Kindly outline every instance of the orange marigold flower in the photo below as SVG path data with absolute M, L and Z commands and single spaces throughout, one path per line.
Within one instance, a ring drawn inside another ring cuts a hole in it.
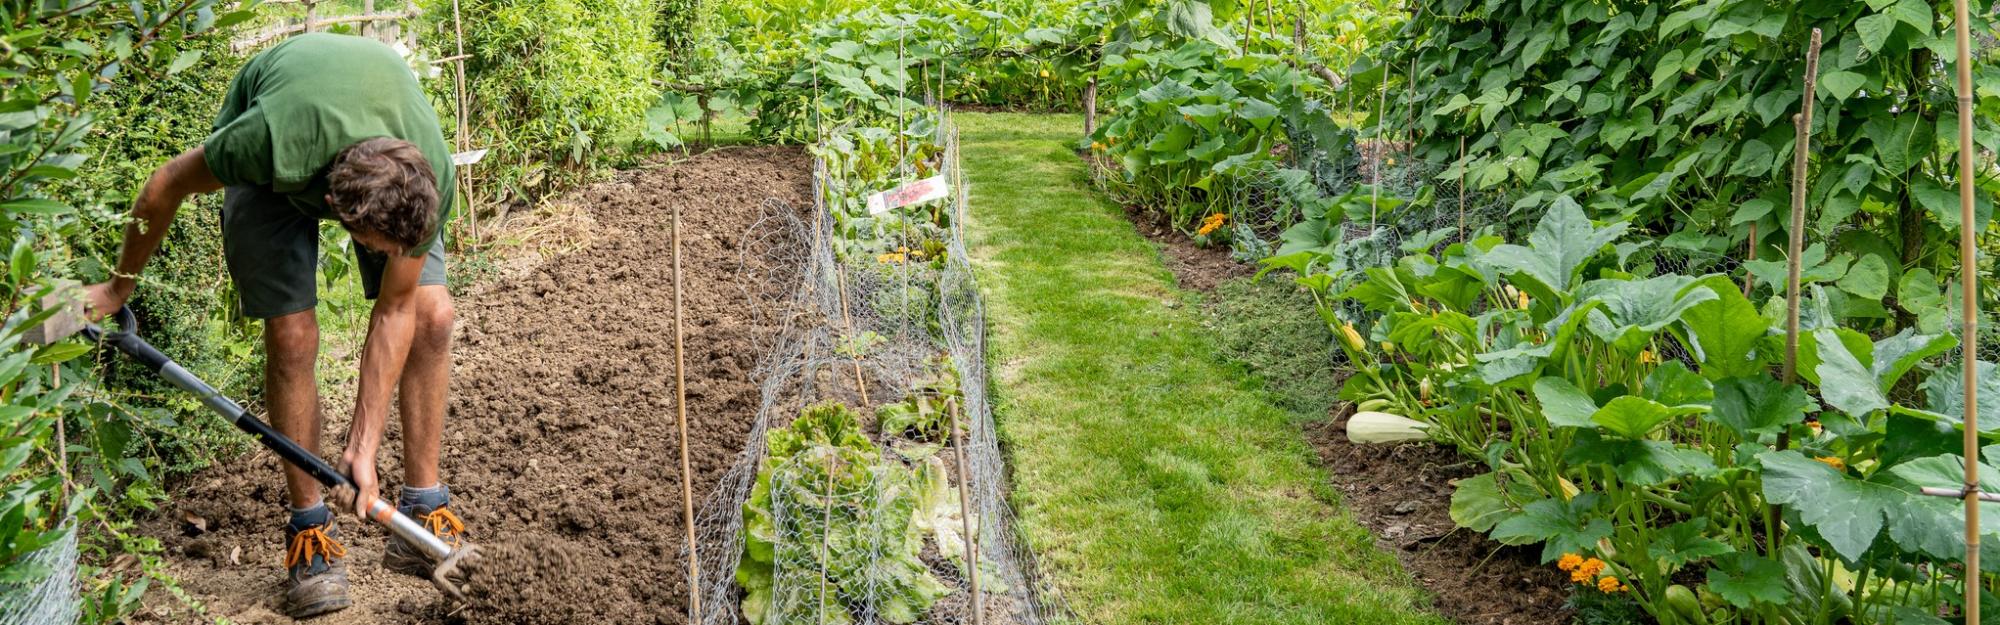
M 1624 588 L 1616 577 L 1608 576 L 1602 578 L 1597 581 L 1597 587 L 1600 592 L 1609 593 L 1613 593 L 1618 592 Z
M 1576 554 L 1565 554 L 1557 561 L 1557 567 L 1561 570 L 1567 572 L 1576 570 L 1583 562 L 1583 558 Z
M 1580 565 L 1578 570 L 1587 572 L 1587 575 L 1592 577 L 1596 576 L 1606 569 L 1606 565 L 1603 561 L 1596 558 L 1589 558 Z
M 1826 457 L 1817 457 L 1816 460 L 1831 467 L 1837 471 L 1845 472 L 1847 468 L 1843 458 L 1828 456 Z
M 1227 213 L 1217 213 L 1205 218 L 1197 233 L 1200 235 L 1205 236 L 1213 232 L 1221 227 L 1227 219 Z
M 1594 576 L 1584 569 L 1580 568 L 1571 572 L 1571 578 L 1572 582 L 1580 584 L 1588 584 Z

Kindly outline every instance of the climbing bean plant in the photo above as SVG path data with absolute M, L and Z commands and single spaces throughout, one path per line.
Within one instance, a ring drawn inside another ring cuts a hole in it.
M 1956 108 L 1948 60 L 1954 53 L 1948 3 L 1925 0 L 1712 0 L 1670 3 L 1626 0 L 1443 0 L 1419 3 L 1399 35 L 1355 70 L 1360 83 L 1388 89 L 1387 138 L 1413 141 L 1416 156 L 1452 165 L 1438 176 L 1517 197 L 1516 209 L 1537 209 L 1558 196 L 1573 196 L 1592 216 L 1625 218 L 1669 248 L 1720 256 L 1768 258 L 1779 255 L 1795 139 L 1792 115 L 1800 109 L 1806 43 L 1812 28 L 1825 33 L 1811 142 L 1810 226 L 1814 237 L 1841 252 L 1825 254 L 1829 282 L 1843 278 L 1849 265 L 1868 264 L 1860 304 L 1848 312 L 1885 328 L 1900 312 L 1878 305 L 1885 290 L 1918 270 L 1933 274 L 1956 261 L 1948 242 L 1959 227 L 1953 165 Z M 1976 72 L 1977 142 L 1986 155 L 2000 147 L 2000 72 L 1987 49 Z M 1982 226 L 2000 189 L 1991 166 L 1981 166 L 1978 203 Z M 1973 0 L 1973 32 L 1992 32 L 1991 1 Z

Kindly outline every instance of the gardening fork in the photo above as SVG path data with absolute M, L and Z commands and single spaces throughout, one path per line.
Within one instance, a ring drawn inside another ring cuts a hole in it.
M 115 329 L 108 332 L 96 325 L 84 322 L 79 305 L 67 309 L 27 335 L 29 341 L 46 344 L 78 332 L 90 341 L 110 344 L 175 386 L 198 397 L 205 406 L 231 421 L 237 428 L 251 435 L 285 461 L 303 470 L 324 486 L 333 489 L 356 490 L 351 478 L 286 437 L 168 357 L 137 335 L 137 322 L 131 310 L 123 307 L 114 315 Z M 367 508 L 367 518 L 386 527 L 391 533 L 415 546 L 439 564 L 434 569 L 431 582 L 444 593 L 463 602 L 466 574 L 461 565 L 478 559 L 477 549 L 469 544 L 454 549 L 419 523 L 378 497 Z

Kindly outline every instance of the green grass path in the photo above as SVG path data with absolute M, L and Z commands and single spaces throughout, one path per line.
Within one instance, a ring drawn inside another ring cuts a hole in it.
M 1081 127 L 1076 117 L 1005 114 L 957 115 L 971 198 L 969 239 L 987 303 L 996 419 L 1008 450 L 1020 523 L 1079 616 L 1094 625 L 1264 623 L 1443 623 L 1420 608 L 1419 596 L 1390 555 L 1373 548 L 1372 538 L 1342 510 L 1290 414 L 1262 400 L 1238 369 L 1221 364 L 1189 295 L 1177 291 L 1157 252 L 1114 207 L 1089 187 L 1081 161 L 1069 150 Z

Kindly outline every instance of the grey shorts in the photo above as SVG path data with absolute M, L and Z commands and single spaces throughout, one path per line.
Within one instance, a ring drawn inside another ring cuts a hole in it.
M 254 187 L 228 187 L 225 192 L 222 214 L 223 247 L 227 268 L 239 294 L 244 314 L 250 318 L 268 319 L 310 309 L 317 305 L 320 220 L 300 211 L 285 195 Z M 378 296 L 387 256 L 355 244 L 354 250 L 365 297 L 372 299 Z M 444 244 L 434 239 L 422 270 L 419 285 L 446 285 Z

